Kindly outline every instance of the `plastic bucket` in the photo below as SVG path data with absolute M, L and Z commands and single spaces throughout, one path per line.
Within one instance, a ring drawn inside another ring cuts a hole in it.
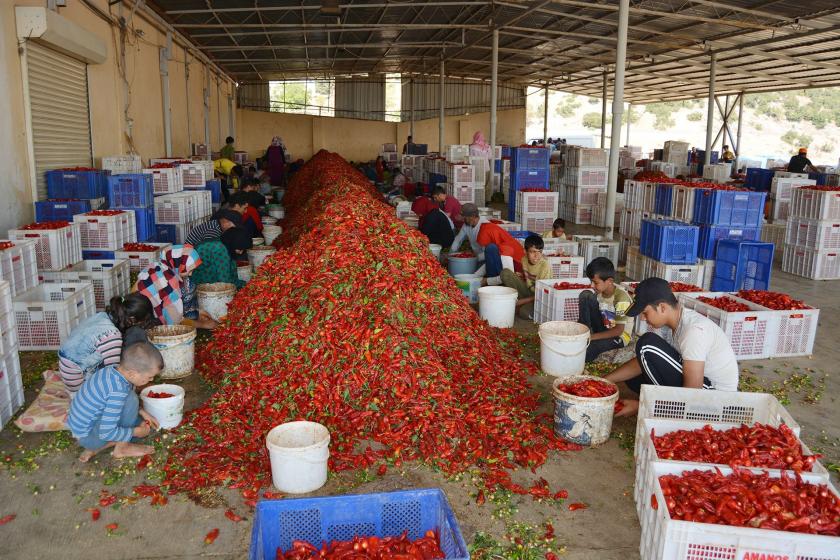
M 244 282 L 250 281 L 252 273 L 252 269 L 250 263 L 248 264 L 237 264 L 237 270 L 238 278 Z
M 594 446 L 601 445 L 609 439 L 614 413 L 614 407 L 619 395 L 616 387 L 616 392 L 607 397 L 593 398 L 580 397 L 564 393 L 557 388 L 561 384 L 572 384 L 580 381 L 591 380 L 599 380 L 614 386 L 615 384 L 597 377 L 581 375 L 555 379 L 553 384 L 554 408 L 554 430 L 556 435 L 566 441 L 586 446 Z
M 264 225 L 262 234 L 263 233 L 266 245 L 271 245 L 276 238 L 282 233 L 282 227 L 275 225 Z
M 283 206 L 278 204 L 271 204 L 267 206 L 268 210 L 268 215 L 276 219 L 281 221 L 285 216 L 285 210 Z
M 549 321 L 541 324 L 539 328 L 541 368 L 547 374 L 559 377 L 564 377 L 581 374 L 584 370 L 586 352 L 591 336 L 589 328 L 579 323 L 567 321 Z
M 184 325 L 164 325 L 151 328 L 147 331 L 148 339 L 162 354 L 164 361 L 164 369 L 159 376 L 163 379 L 179 379 L 190 375 L 193 371 L 196 331 L 195 327 Z
M 448 270 L 451 276 L 455 276 L 461 274 L 474 274 L 478 268 L 478 260 L 476 256 L 466 257 L 456 257 L 450 256 L 447 258 L 448 262 Z
M 469 302 L 474 304 L 478 302 L 478 291 L 481 286 L 482 277 L 471 274 L 459 274 L 454 276 L 455 281 L 457 286 L 464 294 L 468 298 Z
M 160 384 L 147 387 L 141 391 L 140 396 L 144 409 L 156 419 L 159 423 L 161 428 L 170 429 L 177 427 L 182 421 L 185 392 L 183 388 L 177 385 L 167 384 Z M 147 396 L 150 391 L 168 393 L 173 395 L 172 397 L 162 398 L 152 398 Z
M 264 261 L 268 256 L 276 252 L 276 249 L 272 246 L 261 246 L 247 250 L 249 262 L 255 271 Z
M 418 228 L 419 226 L 419 217 L 415 215 L 410 215 L 403 218 L 402 219 L 407 225 L 414 228 Z
M 480 317 L 488 322 L 490 326 L 501 328 L 509 328 L 513 327 L 515 319 L 516 303 L 518 297 L 518 293 L 516 289 L 502 286 L 485 286 L 478 289 L 478 293 L 479 313 Z
M 253 238 L 252 239 L 252 246 L 257 247 L 255 246 L 260 246 L 265 244 L 265 239 L 262 237 L 255 237 Z
M 436 259 L 440 259 L 441 252 L 442 250 L 442 246 L 438 244 L 429 244 L 429 248 L 432 253 L 435 257 Z
M 261 221 L 264 226 L 267 225 L 274 225 L 277 223 L 277 219 L 273 217 L 267 216 L 262 216 Z
M 236 292 L 235 284 L 218 282 L 220 283 L 213 283 L 199 284 L 197 288 L 197 297 L 199 309 L 208 313 L 214 320 L 218 321 L 227 315 L 227 306 L 232 300 Z
M 278 425 L 267 433 L 266 442 L 270 459 L 273 485 L 282 492 L 297 494 L 315 491 L 324 485 L 327 479 L 330 435 L 326 427 L 318 423 L 305 421 L 296 421 Z

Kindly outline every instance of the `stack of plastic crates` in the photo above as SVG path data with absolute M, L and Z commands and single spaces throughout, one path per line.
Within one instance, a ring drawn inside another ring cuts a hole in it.
M 206 190 L 196 190 L 155 197 L 154 206 L 156 224 L 156 241 L 167 243 L 183 243 L 190 230 L 198 224 L 209 219 L 212 212 L 211 193 Z
M 599 194 L 607 191 L 608 174 L 607 150 L 584 148 L 574 146 L 563 147 L 563 162 L 562 181 L 563 185 L 562 210 L 561 214 L 568 221 L 579 224 L 588 224 L 592 223 L 595 205 Z
M 160 195 L 176 193 L 184 190 L 183 185 L 181 171 L 175 164 L 160 163 L 157 167 L 143 169 L 143 173 L 151 175 L 152 179 L 154 195 Z
M 38 284 L 38 271 L 36 251 L 36 241 L 20 240 L 13 241 L 9 240 L 0 240 L 0 273 L 3 281 L 8 282 L 13 297 L 34 287 Z
M 155 263 L 160 261 L 165 251 L 171 247 L 171 243 L 149 242 L 135 244 L 126 244 L 122 249 L 115 252 L 115 259 L 124 259 L 128 261 L 130 272 L 139 272 L 148 269 Z
M 511 149 L 510 178 L 510 183 L 508 191 L 508 219 L 512 221 L 516 219 L 517 209 L 517 192 L 523 189 L 529 189 L 549 190 L 549 165 L 550 153 L 549 149 L 536 147 L 526 148 L 521 147 Z
M 702 259 L 715 259 L 717 255 L 718 242 L 725 239 L 749 241 L 758 241 L 761 237 L 761 229 L 763 222 L 765 201 L 767 193 L 738 190 L 708 189 L 697 188 L 695 192 L 695 197 L 692 222 L 701 228 L 698 249 L 698 257 Z
M 83 320 L 95 312 L 95 304 L 93 286 L 89 283 L 52 283 L 39 285 L 13 298 L 13 304 L 20 350 L 57 350 L 68 337 L 71 331 Z
M 774 248 L 773 243 L 751 242 L 732 240 L 719 240 L 714 273 L 711 286 L 712 291 L 725 291 L 729 292 L 745 289 L 768 290 L 770 286 L 770 281 L 773 262 Z
M 111 298 L 117 296 L 123 296 L 128 294 L 131 286 L 129 261 L 124 259 L 116 259 L 112 260 L 84 260 L 62 271 L 54 272 L 42 272 L 41 276 L 45 283 L 72 282 L 92 283 L 94 294 L 96 311 L 103 311 L 109 303 Z
M 18 342 L 16 324 L 13 309 L 12 291 L 9 283 L 5 281 L 0 281 L 0 354 L 2 358 L 0 362 L 0 430 L 24 404 L 24 396 L 18 350 Z
M 698 227 L 671 220 L 642 220 L 640 239 L 641 254 L 665 264 L 694 264 L 697 259 L 697 252 L 699 231 Z
M 111 174 L 107 171 L 91 169 L 59 169 L 45 172 L 48 199 L 99 199 L 105 197 L 107 185 L 107 177 Z
M 87 213 L 74 216 L 74 221 L 80 226 L 82 254 L 85 259 L 114 259 L 114 252 L 122 248 L 124 244 L 137 241 L 136 222 L 133 210 L 112 210 L 108 215 Z
M 154 197 L 153 174 L 137 173 L 135 174 L 123 174 L 110 177 L 108 183 L 108 192 L 109 208 L 114 209 L 122 209 L 134 211 L 137 237 L 137 241 L 146 241 L 154 238 L 155 230 Z
M 560 192 L 544 191 L 517 191 L 515 194 L 516 198 L 515 211 L 515 221 L 519 222 L 525 230 L 529 230 L 541 233 L 552 229 L 554 220 L 558 217 Z
M 82 260 L 81 235 L 80 224 L 61 221 L 60 222 L 40 223 L 30 224 L 21 228 L 8 231 L 9 240 L 13 243 L 20 241 L 30 241 L 35 242 L 35 248 L 37 267 L 39 271 L 61 270 Z
M 823 187 L 819 188 L 801 187 L 792 189 L 790 207 L 790 215 L 788 219 L 782 263 L 782 270 L 796 275 L 819 280 L 836 279 L 840 278 L 840 187 Z

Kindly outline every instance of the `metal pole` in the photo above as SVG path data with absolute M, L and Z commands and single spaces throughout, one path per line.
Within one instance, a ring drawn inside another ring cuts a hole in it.
M 629 16 L 629 0 L 619 0 L 618 29 L 616 52 L 616 64 L 614 78 L 613 113 L 612 117 L 608 175 L 607 196 L 605 223 L 606 228 L 605 235 L 607 239 L 613 239 L 613 234 L 617 187 L 620 142 L 623 106 L 623 102 L 625 79 L 625 72 Z
M 494 29 L 492 35 L 492 54 L 491 77 L 490 136 L 490 143 L 491 149 L 495 149 L 496 144 L 497 108 L 498 62 L 499 36 L 499 29 Z
M 544 117 L 543 140 L 543 145 L 547 147 L 548 141 L 548 114 L 549 92 L 548 85 L 547 83 L 544 92 Z
M 413 78 L 409 81 L 410 91 L 409 90 L 410 97 L 410 126 L 409 135 L 413 138 L 415 130 L 415 82 Z
M 608 72 L 605 66 L 603 73 L 602 105 L 602 112 L 600 149 L 605 149 L 606 145 L 606 129 L 607 107 Z
M 225 143 L 224 141 L 225 137 L 222 132 L 221 107 L 221 95 L 220 80 L 217 75 L 216 79 L 217 99 L 217 120 L 218 132 L 219 136 L 218 138 L 219 146 L 223 146 Z
M 208 159 L 212 159 L 210 144 L 210 73 L 208 67 L 205 65 L 205 77 L 204 100 L 204 126 L 205 130 L 204 137 L 204 141 L 207 152 Z
M 739 111 L 736 138 L 736 142 L 734 147 L 735 153 L 734 171 L 739 170 L 739 161 L 741 153 L 740 146 L 741 148 L 741 142 L 743 107 L 743 100 L 744 94 L 742 91 L 739 95 L 738 104 L 738 109 Z
M 441 55 L 440 66 L 439 111 L 439 147 L 438 152 L 443 155 L 444 145 L 445 121 L 445 63 L 443 58 Z
M 190 76 L 189 67 L 189 54 L 185 49 L 185 87 L 186 95 L 185 99 L 187 128 L 187 147 L 192 153 L 191 130 L 190 103 L 189 74 Z
M 716 65 L 717 53 L 713 51 L 710 56 L 709 92 L 708 97 L 707 126 L 704 159 L 704 165 L 710 164 L 711 158 L 711 151 L 713 144 L 713 129 L 714 121 L 715 99 Z
M 626 137 L 626 141 L 625 146 L 630 147 L 630 133 L 632 117 L 632 103 L 628 103 L 627 120 Z
M 171 32 L 167 32 L 166 37 L 166 46 L 159 49 L 159 61 L 162 86 L 162 92 L 164 131 L 165 149 L 166 157 L 172 157 L 172 137 L 171 122 L 172 116 L 170 96 L 170 83 L 168 67 L 168 63 L 172 53 L 172 42 L 173 38 Z

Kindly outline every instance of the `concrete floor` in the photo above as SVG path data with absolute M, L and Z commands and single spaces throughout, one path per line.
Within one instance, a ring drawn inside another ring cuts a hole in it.
M 58 439 L 52 434 L 22 434 L 11 425 L 0 431 L 0 463 L 18 460 L 23 452 L 41 454 L 33 459 L 39 468 L 28 472 L 16 469 L 0 472 L 0 515 L 17 514 L 16 519 L 0 528 L 0 558 L 125 559 L 148 558 L 248 558 L 251 518 L 239 492 L 222 489 L 197 496 L 171 496 L 168 506 L 152 507 L 148 500 L 102 509 L 102 519 L 92 522 L 86 508 L 97 507 L 100 490 L 130 496 L 132 487 L 143 482 L 150 470 L 133 474 L 133 460 L 118 462 L 102 454 L 94 464 L 82 465 L 77 460 L 79 450 L 75 445 L 50 447 Z M 440 487 L 445 490 L 468 543 L 481 530 L 500 542 L 517 527 L 514 522 L 536 527 L 548 520 L 554 524 L 558 544 L 566 548 L 562 558 L 615 560 L 638 558 L 639 528 L 633 504 L 632 440 L 636 420 L 618 419 L 613 426 L 613 439 L 600 448 L 553 455 L 535 474 L 548 480 L 552 489 L 566 488 L 570 495 L 568 502 L 585 502 L 589 508 L 569 513 L 565 504 L 541 503 L 518 496 L 502 506 L 516 508 L 510 517 L 490 515 L 502 508 L 489 500 L 483 507 L 475 504 L 476 487 L 465 477 L 458 481 L 449 480 L 421 465 L 410 464 L 379 477 L 346 472 L 332 477 L 318 495 L 346 492 L 371 492 L 403 488 Z M 824 463 L 840 464 L 840 416 L 838 412 L 840 347 L 838 343 L 840 282 L 814 282 L 775 271 L 772 286 L 822 309 L 814 357 L 743 362 L 741 367 L 756 374 L 756 384 L 789 392 L 789 410 L 803 427 L 802 437 L 812 450 L 824 453 Z M 821 399 L 815 405 L 804 402 L 810 390 L 802 374 L 818 380 L 824 371 L 828 376 Z M 207 387 L 194 375 L 185 382 L 191 407 L 208 395 Z M 546 396 L 543 406 L 548 411 L 549 378 L 542 376 L 534 378 L 534 386 Z M 38 369 L 43 356 L 24 356 L 24 369 Z M 223 516 L 228 507 L 247 518 L 243 523 L 233 523 Z M 204 535 L 214 528 L 221 528 L 218 540 L 212 545 L 203 544 Z M 523 471 L 514 474 L 514 480 L 528 485 L 535 475 Z M 518 319 L 516 328 L 523 332 L 536 332 L 533 324 Z M 522 551 L 502 554 L 509 558 L 543 558 Z M 130 473 L 108 486 L 119 467 Z M 109 537 L 105 525 L 118 522 L 119 528 Z M 27 390 L 27 402 L 31 402 L 35 388 Z

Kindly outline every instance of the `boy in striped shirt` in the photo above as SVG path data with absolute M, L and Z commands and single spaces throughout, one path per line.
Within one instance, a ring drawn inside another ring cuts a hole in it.
M 159 424 L 153 416 L 140 408 L 139 400 L 134 388 L 148 385 L 164 367 L 163 359 L 157 348 L 147 342 L 139 342 L 123 349 L 119 364 L 102 367 L 86 379 L 71 404 L 67 422 L 74 436 L 85 450 L 80 457 L 80 461 L 85 462 L 101 451 L 114 446 L 113 456 L 118 458 L 127 457 L 137 457 L 153 453 L 154 447 L 133 443 L 133 439 L 146 437 L 152 428 L 158 429 Z

